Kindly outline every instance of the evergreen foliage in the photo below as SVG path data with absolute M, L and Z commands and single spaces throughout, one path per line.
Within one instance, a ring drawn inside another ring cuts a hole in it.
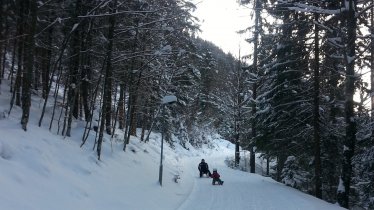
M 188 0 L 116 0 L 110 1 L 90 0 L 42 1 L 30 0 L 2 0 L 0 7 L 0 80 L 9 80 L 11 93 L 9 114 L 14 106 L 19 106 L 22 111 L 21 127 L 26 131 L 33 94 L 42 98 L 39 126 L 48 127 L 51 131 L 67 137 L 73 132 L 72 125 L 76 120 L 86 123 L 86 129 L 82 137 L 82 146 L 87 141 L 87 133 L 96 128 L 98 134 L 94 144 L 99 160 L 101 155 L 101 143 L 105 135 L 113 137 L 116 128 L 124 130 L 123 143 L 125 152 L 131 135 L 140 135 L 142 141 L 148 141 L 150 131 L 161 131 L 165 125 L 165 140 L 172 145 L 178 143 L 187 148 L 191 145 L 198 147 L 209 143 L 206 134 L 217 133 L 236 144 L 234 161 L 229 160 L 231 166 L 238 168 L 240 148 L 255 152 L 276 165 L 272 171 L 266 172 L 276 180 L 325 200 L 347 208 L 356 206 L 368 209 L 374 209 L 374 136 L 373 132 L 374 82 L 374 1 L 340 0 L 289 1 L 279 0 L 243 0 L 239 2 L 252 8 L 253 26 L 243 29 L 254 52 L 237 58 L 224 52 L 213 44 L 197 37 L 199 29 L 197 18 L 191 15 L 196 6 Z M 164 95 L 175 95 L 178 99 L 178 104 L 161 108 L 160 101 Z M 172 142 L 172 135 L 177 136 L 180 142 Z M 251 161 L 251 173 L 255 170 L 253 157 Z
M 372 54 L 372 29 L 374 21 L 368 21 L 373 15 L 373 1 L 280 1 L 261 1 L 260 43 L 257 50 L 259 54 L 259 77 L 261 82 L 258 87 L 256 104 L 257 110 L 255 116 L 257 128 L 256 140 L 257 152 L 263 153 L 262 157 L 271 158 L 276 164 L 272 176 L 277 180 L 331 202 L 337 202 L 346 208 L 356 206 L 370 209 L 373 190 L 362 186 L 371 186 L 372 182 L 367 180 L 363 174 L 372 174 L 371 161 L 366 161 L 365 170 L 360 162 L 370 157 L 370 149 L 373 144 L 372 137 L 372 121 L 368 115 L 367 102 L 372 91 L 368 87 L 366 74 L 373 66 L 373 62 L 369 62 Z M 256 8 L 256 1 L 240 1 Z M 255 36 L 252 34 L 248 40 L 252 43 Z M 247 28 L 251 33 L 254 28 Z

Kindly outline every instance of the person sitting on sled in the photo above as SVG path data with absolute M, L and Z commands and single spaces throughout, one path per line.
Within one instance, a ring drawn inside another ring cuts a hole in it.
M 208 164 L 206 163 L 204 159 L 202 159 L 200 165 L 199 163 L 198 168 L 200 173 L 200 177 L 204 176 L 203 175 L 203 174 L 207 174 L 210 178 L 211 176 L 211 172 L 209 170 Z
M 213 169 L 213 174 L 210 176 L 213 178 L 212 183 L 214 186 L 217 181 L 219 185 L 221 185 L 225 182 L 220 179 L 220 175 L 218 174 L 217 169 Z

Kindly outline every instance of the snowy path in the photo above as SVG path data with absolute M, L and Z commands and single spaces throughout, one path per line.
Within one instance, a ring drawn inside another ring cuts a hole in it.
M 217 185 L 213 186 L 210 178 L 198 178 L 197 164 L 200 162 L 200 158 L 193 158 L 188 161 L 190 170 L 189 174 L 192 178 L 193 186 L 189 196 L 178 210 L 240 210 L 333 210 L 344 209 L 320 200 L 274 181 L 268 178 L 255 174 L 250 174 L 245 172 L 233 170 L 225 166 L 222 158 L 206 158 L 210 169 L 217 168 L 222 178 L 225 182 L 221 187 Z

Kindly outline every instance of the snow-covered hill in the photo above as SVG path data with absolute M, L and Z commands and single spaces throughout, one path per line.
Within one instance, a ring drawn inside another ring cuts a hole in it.
M 163 187 L 158 182 L 160 155 L 160 134 L 153 133 L 148 143 L 141 142 L 137 137 L 132 137 L 126 152 L 122 151 L 123 145 L 121 141 L 123 134 L 118 133 L 113 140 L 107 135 L 103 145 L 101 162 L 97 160 L 96 153 L 93 149 L 95 132 L 91 132 L 88 141 L 84 146 L 80 147 L 84 123 L 77 121 L 72 132 L 72 137 L 64 137 L 48 130 L 47 123 L 41 127 L 37 126 L 40 108 L 37 100 L 33 100 L 32 114 L 27 133 L 22 130 L 19 122 L 21 110 L 16 106 L 7 117 L 9 93 L 2 90 L 0 97 L 0 113 L 5 113 L 5 118 L 0 117 L 0 210 L 101 210 L 105 209 L 116 210 L 173 210 L 218 209 L 252 210 L 268 209 L 287 210 L 299 209 L 308 210 L 341 209 L 336 206 L 317 199 L 264 177 L 230 169 L 224 163 L 224 159 L 234 154 L 234 145 L 218 137 L 212 138 L 213 145 L 198 150 L 191 147 L 187 151 L 176 144 L 172 150 L 167 143 L 164 149 L 164 160 Z M 224 186 L 211 186 L 211 178 L 198 178 L 197 164 L 204 157 L 212 168 L 217 168 L 225 182 Z M 173 179 L 176 174 L 181 177 L 176 184 Z

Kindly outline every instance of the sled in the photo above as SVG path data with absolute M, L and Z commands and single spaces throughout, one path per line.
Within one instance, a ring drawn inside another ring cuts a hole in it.
M 216 184 L 217 183 L 212 183 L 212 185 L 223 185 L 224 181 L 220 182 L 222 183 L 218 183 Z
M 212 178 L 207 174 L 203 174 L 201 177 L 199 176 L 201 178 Z

